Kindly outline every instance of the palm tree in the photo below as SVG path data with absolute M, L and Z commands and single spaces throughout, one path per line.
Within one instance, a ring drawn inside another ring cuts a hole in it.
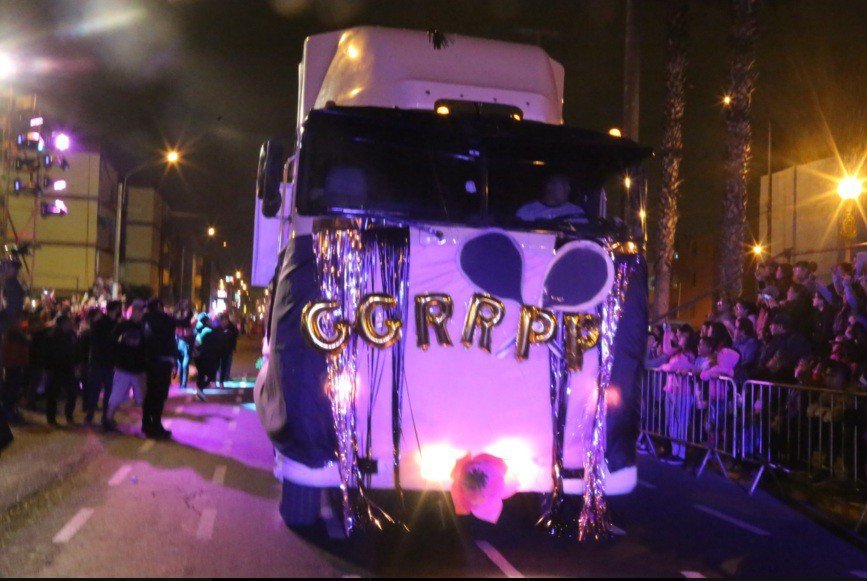
M 685 80 L 687 65 L 686 51 L 688 38 L 687 29 L 688 0 L 679 0 L 673 4 L 668 26 L 668 53 L 666 87 L 665 116 L 662 149 L 662 186 L 659 192 L 659 213 L 656 231 L 655 282 L 654 308 L 655 318 L 661 317 L 669 311 L 672 267 L 676 230 L 679 214 L 677 206 L 681 182 L 680 171 L 683 155 L 683 120 L 685 108 Z
M 722 289 L 732 296 L 739 296 L 742 290 L 746 236 L 747 182 L 751 152 L 751 126 L 750 117 L 752 96 L 756 85 L 755 50 L 757 31 L 757 0 L 732 0 L 733 28 L 730 40 L 731 45 L 729 91 L 724 102 L 727 134 L 726 142 L 727 148 L 725 163 L 726 182 L 723 206 L 723 219 L 720 243 L 719 280 Z

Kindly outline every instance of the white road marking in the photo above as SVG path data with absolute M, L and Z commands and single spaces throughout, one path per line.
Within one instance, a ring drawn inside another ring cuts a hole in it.
M 235 407 L 234 405 L 232 411 L 234 415 L 239 415 L 241 410 L 240 406 L 236 405 Z
M 70 541 L 74 536 L 86 523 L 94 513 L 94 509 L 90 508 L 81 508 L 53 538 L 53 543 L 58 544 L 64 544 Z
M 217 485 L 223 485 L 225 480 L 227 469 L 227 465 L 218 465 L 215 469 L 214 476 L 213 474 L 212 482 Z
M 236 431 L 237 427 L 237 423 L 235 420 L 231 420 L 228 424 L 228 431 L 232 432 Z
M 210 540 L 212 536 L 217 512 L 216 509 L 208 508 L 202 511 L 196 535 L 196 539 L 204 541 Z
M 479 540 L 475 543 L 483 553 L 505 574 L 507 578 L 525 578 L 522 574 L 506 560 L 504 556 L 489 543 L 485 541 Z
M 681 571 L 681 575 L 686 578 L 691 579 L 707 578 L 701 573 L 696 571 Z
M 638 480 L 638 484 L 643 487 L 650 489 L 655 489 L 658 487 L 657 486 L 648 482 L 642 480 Z
M 142 454 L 147 452 L 153 448 L 155 444 L 155 440 L 147 439 L 141 446 L 138 451 L 138 453 Z
M 709 507 L 699 504 L 694 504 L 694 508 L 701 511 L 748 531 L 761 536 L 772 536 L 769 532 L 754 526 L 750 524 L 725 514 Z
M 117 486 L 121 484 L 126 478 L 132 470 L 132 464 L 125 464 L 118 469 L 108 482 L 109 486 Z

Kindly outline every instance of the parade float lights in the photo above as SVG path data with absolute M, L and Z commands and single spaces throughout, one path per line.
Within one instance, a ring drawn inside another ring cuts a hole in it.
M 522 490 L 529 489 L 537 478 L 543 466 L 534 461 L 532 446 L 526 441 L 517 437 L 504 437 L 484 448 L 483 452 L 502 459 L 507 464 L 506 482 L 511 488 Z M 452 482 L 452 473 L 458 461 L 470 452 L 443 442 L 422 447 L 416 456 L 422 478 L 432 484 L 444 486 Z

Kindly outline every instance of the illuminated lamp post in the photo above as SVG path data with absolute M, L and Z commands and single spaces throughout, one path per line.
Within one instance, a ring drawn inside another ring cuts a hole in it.
M 861 180 L 855 176 L 848 175 L 838 182 L 837 192 L 843 205 L 842 211 L 842 215 L 839 232 L 845 248 L 846 256 L 846 261 L 851 260 L 851 245 L 857 236 L 856 217 L 856 207 L 857 201 L 863 190 L 863 185 Z
M 148 161 L 136 166 L 125 174 L 122 184 L 122 187 L 118 194 L 116 214 L 116 224 L 114 258 L 114 271 L 115 283 L 112 293 L 114 299 L 119 297 L 121 243 L 122 231 L 123 208 L 128 194 L 128 179 L 134 175 L 154 165 L 154 161 Z M 170 150 L 165 153 L 164 160 L 169 166 L 176 165 L 180 162 L 180 153 L 176 150 Z M 66 148 L 69 144 L 67 136 L 66 141 Z M 56 140 L 64 137 L 62 133 Z

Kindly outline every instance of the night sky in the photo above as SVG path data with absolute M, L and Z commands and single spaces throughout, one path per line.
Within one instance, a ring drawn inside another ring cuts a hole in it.
M 600 130 L 621 125 L 624 3 L 616 0 L 560 1 L 489 0 L 456 2 L 315 0 L 153 0 L 144 2 L 112 0 L 3 0 L 0 4 L 0 50 L 13 53 L 23 66 L 17 85 L 40 93 L 42 110 L 108 151 L 120 171 L 155 156 L 169 145 L 186 152 L 182 175 L 157 171 L 141 180 L 159 183 L 174 209 L 201 213 L 228 237 L 232 262 L 244 268 L 250 263 L 254 177 L 259 143 L 268 136 L 291 132 L 294 125 L 297 73 L 304 38 L 314 33 L 365 24 L 418 29 L 440 28 L 448 32 L 539 44 L 566 68 L 565 118 L 569 124 Z M 867 54 L 863 42 L 867 28 L 867 1 L 767 0 L 762 4 L 757 62 L 759 78 L 754 104 L 754 177 L 766 170 L 768 119 L 774 124 L 774 167 L 830 156 L 835 142 L 844 157 L 857 157 L 864 148 L 867 117 Z M 714 244 L 723 187 L 724 128 L 720 102 L 726 88 L 727 69 L 728 1 L 707 0 L 692 2 L 681 231 L 703 235 L 708 245 Z M 642 46 L 640 142 L 658 149 L 661 136 L 665 70 L 665 30 L 668 2 L 643 0 L 638 3 Z M 650 160 L 651 198 L 659 175 L 658 161 Z

